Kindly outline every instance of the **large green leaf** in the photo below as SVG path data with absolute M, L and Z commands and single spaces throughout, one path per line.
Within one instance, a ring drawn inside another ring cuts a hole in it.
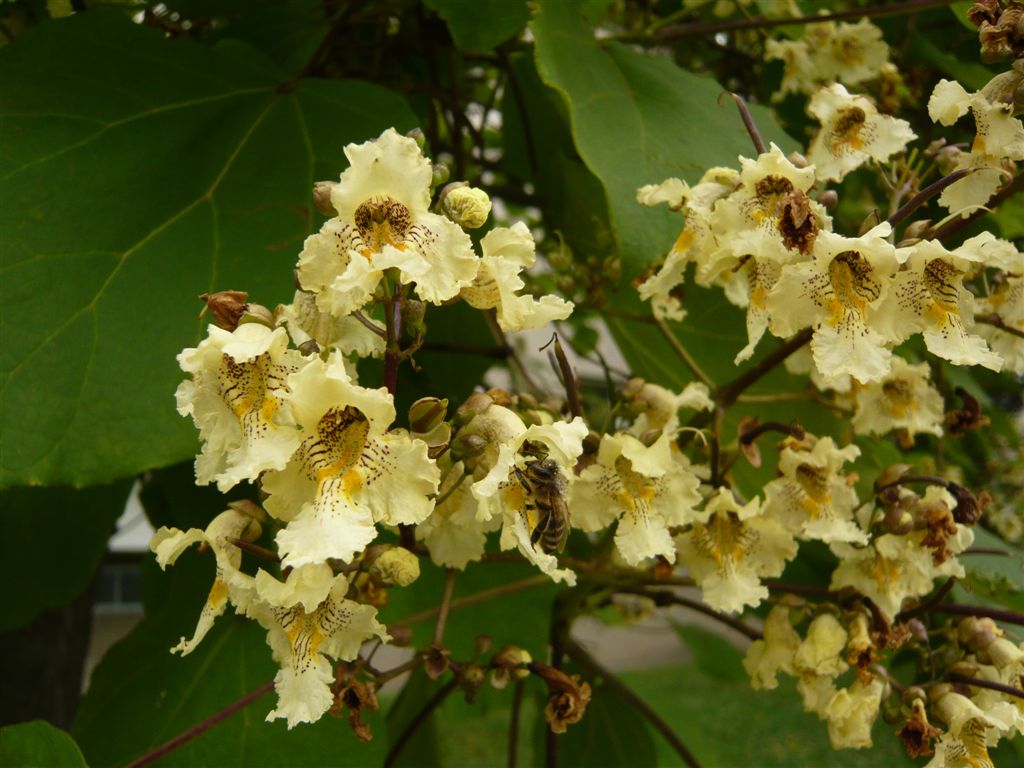
M 462 50 L 482 53 L 491 51 L 495 47 L 520 32 L 525 26 L 529 18 L 526 0 L 424 0 L 425 5 L 439 14 L 446 21 L 456 46 Z
M 178 379 L 175 352 L 198 341 L 203 327 L 196 319 L 198 293 L 225 288 L 249 290 L 255 300 L 267 304 L 290 299 L 292 268 L 303 239 L 314 225 L 309 193 L 314 179 L 335 177 L 343 165 L 343 144 L 373 137 L 390 125 L 406 131 L 415 119 L 399 95 L 361 82 L 312 80 L 288 83 L 276 66 L 240 42 L 209 47 L 182 40 L 173 42 L 109 9 L 99 8 L 42 26 L 0 51 L 0 74 L 6 84 L 0 103 L 5 135 L 0 147 L 2 254 L 0 385 L 0 485 L 48 483 L 92 484 L 181 460 L 195 450 L 195 430 L 174 412 L 172 395 Z
M 86 763 L 81 752 L 70 735 L 42 720 L 34 721 L 0 728 L 0 764 L 8 768 L 37 768 L 43 766 L 47 768 L 86 768 Z
M 1016 610 L 1024 610 L 1024 551 L 1020 546 L 1006 542 L 998 536 L 979 526 L 974 526 L 975 539 L 972 548 L 959 558 L 967 573 L 966 584 L 972 591 Z
M 93 674 L 91 686 L 79 710 L 72 730 L 91 766 L 123 765 L 211 716 L 272 679 L 276 669 L 262 629 L 254 621 L 225 614 L 195 652 L 183 659 L 167 651 L 183 635 L 190 635 L 214 573 L 212 552 L 185 554 L 168 574 L 161 574 L 151 562 L 146 564 L 144 589 L 151 591 L 155 580 L 164 599 L 155 605 L 147 601 L 147 617 L 129 636 L 110 651 Z M 383 720 L 378 714 L 366 718 L 376 734 L 373 743 L 358 743 L 345 721 L 326 716 L 315 725 L 301 725 L 289 731 L 283 721 L 263 722 L 277 699 L 273 691 L 234 714 L 163 759 L 161 765 L 213 766 L 286 765 L 379 766 L 386 747 Z
M 31 589 L 7 589 L 0 619 L 0 632 L 27 624 L 42 610 L 64 604 L 82 591 L 91 580 L 103 556 L 115 522 L 123 510 L 130 488 L 130 481 L 78 490 L 67 488 L 13 488 L 0 493 L 0 582 L 13 586 L 28 578 Z
M 711 165 L 737 165 L 737 155 L 753 155 L 753 148 L 731 99 L 720 99 L 723 91 L 713 80 L 683 71 L 666 57 L 644 54 L 617 43 L 598 41 L 583 17 L 583 0 L 540 0 L 531 27 L 535 36 L 537 66 L 543 80 L 562 94 L 570 113 L 573 136 L 582 159 L 604 185 L 626 278 L 634 276 L 645 264 L 664 256 L 681 227 L 678 214 L 639 205 L 635 197 L 637 187 L 677 175 L 693 182 Z M 795 148 L 764 109 L 753 110 L 766 141 L 771 139 L 787 150 Z
M 607 685 L 594 685 L 591 700 L 581 721 L 568 727 L 564 735 L 559 736 L 559 758 L 564 764 L 576 766 L 599 765 L 608 768 L 642 768 L 658 765 L 655 739 L 646 721 L 621 695 Z

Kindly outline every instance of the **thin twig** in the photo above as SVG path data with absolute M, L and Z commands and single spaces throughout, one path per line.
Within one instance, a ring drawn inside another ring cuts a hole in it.
M 695 377 L 709 387 L 714 387 L 714 384 L 704 371 L 700 367 L 695 360 L 680 342 L 672 331 L 664 321 L 658 317 L 654 317 L 653 321 L 673 350 L 689 369 Z
M 653 39 L 658 42 L 690 36 L 757 28 L 764 29 L 782 26 L 809 24 L 855 18 L 870 17 L 874 18 L 912 13 L 931 8 L 949 5 L 952 0 L 907 0 L 902 3 L 848 9 L 827 14 L 788 18 L 774 18 L 756 17 L 744 19 L 709 22 L 696 22 L 665 27 L 653 35 Z
M 127 766 L 127 768 L 141 768 L 152 763 L 174 751 L 240 710 L 261 698 L 274 689 L 274 681 L 268 681 L 256 689 L 189 729 L 161 745 L 141 756 Z
M 956 582 L 956 576 L 950 576 L 947 580 L 931 598 L 910 609 L 898 613 L 896 617 L 896 622 L 903 622 L 910 618 L 927 612 L 933 607 L 941 602 L 952 589 Z
M 372 332 L 382 338 L 387 339 L 387 331 L 379 326 L 371 320 L 360 310 L 356 310 L 350 314 L 353 317 Z
M 1006 324 L 1004 320 L 996 314 L 986 314 L 984 315 L 975 315 L 974 320 L 976 322 L 992 326 L 1009 334 L 1022 338 L 1024 338 L 1024 331 L 1013 327 Z
M 742 120 L 756 150 L 759 155 L 766 152 L 766 146 L 743 97 L 736 93 L 732 92 L 730 94 L 734 100 L 739 111 Z
M 974 605 L 948 604 L 937 604 L 930 609 L 936 612 L 957 615 L 988 617 L 999 621 L 1024 627 L 1024 615 L 1013 611 Z
M 271 550 L 242 539 L 229 537 L 227 540 L 232 544 L 242 550 L 269 562 L 280 562 L 279 556 Z
M 813 335 L 813 329 L 807 328 L 799 332 L 756 364 L 732 381 L 718 387 L 714 394 L 713 399 L 723 408 L 727 408 L 735 402 L 739 395 L 795 352 L 810 342 Z
M 679 605 L 698 612 L 712 618 L 742 634 L 751 640 L 761 640 L 763 636 L 760 631 L 729 615 L 717 612 L 699 601 L 682 596 L 666 590 L 632 589 L 621 589 L 616 591 L 645 596 L 653 599 L 657 606 Z
M 557 334 L 552 337 L 554 344 L 554 353 L 567 397 L 571 417 L 575 418 L 582 415 L 582 411 L 580 401 L 578 380 L 565 354 Z
M 1003 683 L 975 678 L 955 673 L 950 673 L 946 675 L 946 679 L 952 682 L 967 684 L 975 687 L 984 688 L 1000 692 L 1023 699 L 1024 699 L 1024 690 Z
M 394 742 L 383 763 L 384 768 L 390 768 L 415 733 L 425 722 L 434 710 L 443 703 L 445 699 L 455 688 L 458 681 L 454 678 L 443 685 L 425 704 L 398 736 Z
M 440 647 L 442 643 L 451 606 L 453 592 L 457 570 L 448 568 L 446 571 L 442 600 L 440 604 L 438 617 L 433 638 L 433 645 Z
M 380 672 L 370 672 L 374 675 L 375 683 L 379 686 L 386 682 L 414 669 L 423 663 L 423 656 L 417 653 L 413 658 L 391 669 Z
M 507 768 L 516 768 L 517 762 L 518 740 L 518 736 L 520 713 L 524 689 L 524 681 L 517 679 L 514 686 L 509 723 L 509 728 L 507 752 Z
M 1024 187 L 1024 173 L 1018 175 L 1011 181 L 994 194 L 984 206 L 980 207 L 966 217 L 952 219 L 927 236 L 932 239 L 942 240 L 958 232 L 979 217 L 984 215 Z
M 640 714 L 664 737 L 687 766 L 691 768 L 700 768 L 699 762 L 668 724 L 641 698 L 617 677 L 600 664 L 578 644 L 570 638 L 566 645 L 566 650 L 570 657 L 582 666 L 592 675 L 600 677 Z
M 465 597 L 452 600 L 449 611 L 454 611 L 527 589 L 551 583 L 551 579 L 545 575 L 541 574 L 521 580 L 512 582 L 487 590 L 482 591 Z M 394 622 L 390 622 L 390 626 L 409 626 L 432 618 L 440 613 L 440 605 L 408 615 L 404 618 Z
M 895 227 L 934 196 L 939 193 L 947 187 L 971 173 L 972 169 L 959 169 L 936 181 L 922 190 L 886 219 L 892 227 Z

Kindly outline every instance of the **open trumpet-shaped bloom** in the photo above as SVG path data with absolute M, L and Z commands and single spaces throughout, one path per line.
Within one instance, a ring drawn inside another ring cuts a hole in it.
M 853 514 L 857 504 L 857 495 L 840 470 L 843 464 L 856 458 L 861 453 L 857 446 L 848 445 L 839 450 L 831 438 L 825 437 L 817 440 L 812 449 L 800 444 L 783 447 L 779 461 L 779 470 L 782 476 L 765 485 L 766 500 L 763 513 L 772 517 L 801 537 L 829 542 L 836 541 L 866 543 L 868 536 L 854 523 Z
M 550 513 L 560 518 L 550 522 L 567 530 L 571 523 L 567 502 L 573 480 L 575 463 L 582 451 L 582 442 L 588 430 L 581 418 L 545 425 L 533 425 L 501 446 L 497 459 L 486 476 L 472 485 L 471 490 L 478 503 L 478 518 L 485 521 L 499 516 L 502 521 L 501 548 L 506 549 L 517 548 L 530 561 L 556 581 L 563 581 L 572 586 L 575 582 L 575 574 L 571 570 L 558 568 L 557 558 L 534 539 L 535 532 L 550 521 L 544 518 Z M 541 458 L 538 452 L 557 466 L 557 472 L 551 472 L 551 485 L 538 486 L 529 480 L 529 465 Z
M 283 327 L 272 330 L 258 323 L 244 323 L 232 332 L 210 325 L 207 337 L 195 348 L 184 349 L 178 356 L 179 365 L 193 377 L 182 382 L 175 393 L 179 413 L 191 416 L 199 430 L 203 446 L 195 464 L 197 484 L 203 485 L 216 481 L 219 490 L 225 491 L 244 480 L 255 480 L 262 471 L 283 468 L 298 445 L 299 438 L 286 412 L 287 377 L 301 366 L 302 358 L 296 351 L 287 349 L 288 337 Z
M 901 151 L 916 136 L 906 121 L 880 114 L 866 97 L 850 94 L 841 84 L 835 83 L 818 91 L 809 102 L 808 110 L 822 125 L 812 142 L 808 154 L 809 161 L 814 164 L 817 178 L 824 180 L 839 180 L 872 158 L 880 162 Z
M 703 510 L 694 513 L 696 520 L 691 529 L 676 537 L 679 561 L 688 567 L 691 575 L 701 589 L 704 602 L 715 610 L 727 612 L 738 611 L 747 606 L 756 606 L 768 596 L 768 591 L 760 579 L 776 577 L 782 573 L 786 561 L 796 556 L 797 544 L 792 535 L 773 519 L 762 514 L 756 498 L 740 508 L 729 489 L 722 488 L 708 500 Z
M 585 469 L 573 486 L 571 505 L 574 525 L 586 531 L 598 531 L 618 520 L 615 543 L 625 562 L 634 566 L 645 559 L 660 555 L 673 562 L 676 554 L 669 527 L 690 522 L 693 508 L 700 502 L 699 481 L 668 436 L 664 434 L 649 448 L 628 433 L 603 436 L 598 452 L 596 462 Z
M 878 381 L 855 389 L 856 408 L 852 421 L 855 432 L 859 434 L 885 434 L 893 430 L 905 430 L 910 437 L 918 433 L 941 435 L 944 416 L 943 397 L 930 383 L 928 363 L 912 365 L 901 357 L 893 356 L 891 372 Z
M 289 378 L 293 413 L 301 428 L 302 443 L 284 470 L 266 474 L 261 485 L 268 494 L 266 510 L 289 524 L 276 535 L 284 565 L 292 567 L 337 558 L 348 561 L 376 537 L 375 522 L 392 525 L 421 523 L 430 513 L 440 477 L 436 464 L 428 458 L 426 444 L 401 432 L 386 432 L 395 415 L 392 399 L 386 390 L 361 388 L 351 382 L 339 355 L 326 362 L 317 359 Z
M 327 221 L 321 231 L 307 239 L 298 264 L 298 279 L 303 289 L 316 293 L 319 308 L 337 316 L 348 315 L 368 301 L 387 268 L 399 269 L 403 283 L 415 282 L 417 294 L 425 301 L 439 303 L 452 298 L 477 275 L 478 261 L 468 236 L 456 223 L 429 211 L 432 168 L 415 141 L 389 128 L 376 140 L 344 147 L 350 164 L 331 191 L 331 202 L 338 215 Z
M 566 319 L 573 311 L 572 303 L 549 294 L 538 299 L 518 293 L 526 286 L 519 273 L 535 264 L 536 257 L 533 237 L 525 224 L 517 222 L 512 228 L 494 228 L 481 239 L 482 256 L 476 276 L 472 283 L 461 290 L 462 299 L 477 309 L 496 309 L 498 324 L 504 332 L 513 332 L 538 328 L 552 321 Z
M 886 239 L 891 232 L 890 224 L 882 223 L 861 237 L 851 238 L 828 232 L 821 233 L 816 239 L 812 261 L 783 267 L 781 276 L 768 297 L 767 308 L 773 333 L 783 337 L 791 335 L 810 322 L 816 328 L 811 346 L 816 367 L 829 381 L 849 374 L 862 382 L 875 381 L 889 371 L 891 353 L 885 345 L 886 340 L 872 325 L 873 315 L 883 299 L 897 267 L 896 251 Z
M 261 570 L 255 579 L 258 598 L 247 611 L 268 631 L 267 641 L 280 668 L 274 681 L 279 703 L 268 715 L 266 720 L 286 719 L 289 729 L 300 723 L 316 722 L 330 707 L 334 699 L 330 686 L 334 679 L 330 659 L 351 660 L 356 657 L 363 642 L 375 636 L 385 641 L 390 639 L 383 625 L 376 620 L 376 608 L 345 599 L 348 583 L 344 575 L 334 575 L 327 564 L 301 566 L 291 571 L 283 583 Z

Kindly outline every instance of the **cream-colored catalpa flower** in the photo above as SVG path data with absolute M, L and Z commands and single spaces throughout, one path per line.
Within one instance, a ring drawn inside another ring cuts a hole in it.
M 981 262 L 980 249 L 966 244 L 952 252 L 947 250 L 937 241 L 923 240 L 908 248 L 897 249 L 897 256 L 905 268 L 895 276 L 893 285 L 875 313 L 872 324 L 890 343 L 900 343 L 915 333 L 922 332 L 928 351 L 957 365 L 979 365 L 998 371 L 1002 366 L 1002 359 L 990 350 L 982 337 L 966 330 L 972 325 L 974 312 L 974 297 L 963 284 L 964 276 Z
M 912 365 L 899 356 L 893 356 L 890 373 L 872 384 L 854 387 L 855 412 L 851 422 L 856 434 L 885 434 L 894 430 L 905 430 L 909 437 L 919 434 L 929 434 L 941 436 L 944 417 L 944 404 L 942 396 L 931 384 L 928 363 Z
M 416 529 L 416 538 L 425 544 L 433 562 L 439 566 L 463 570 L 469 562 L 480 560 L 484 552 L 487 533 L 498 529 L 502 524 L 501 516 L 496 516 L 488 520 L 480 520 L 477 516 L 477 502 L 471 491 L 472 476 L 467 474 L 463 461 L 452 463 L 449 452 L 438 461 L 443 475 L 438 494 L 439 501 L 432 512 Z
M 969 153 L 960 154 L 955 169 L 970 169 L 971 173 L 947 187 L 939 198 L 939 203 L 954 213 L 961 213 L 965 216 L 977 207 L 985 205 L 998 188 L 1010 176 L 1003 162 L 1024 160 L 1024 126 L 1020 119 L 1013 117 L 1013 104 L 990 101 L 983 92 L 969 93 L 956 81 L 941 80 L 935 88 L 929 100 L 928 109 L 931 120 L 950 126 L 969 111 L 974 115 L 976 134 Z
M 792 624 L 789 608 L 784 605 L 776 605 L 771 610 L 765 620 L 762 638 L 751 643 L 742 662 L 745 669 L 750 676 L 753 689 L 775 689 L 778 685 L 777 675 L 780 671 L 790 675 L 796 674 L 793 665 L 795 654 L 801 643 L 801 639 Z
M 699 183 L 692 187 L 677 178 L 671 178 L 659 184 L 641 187 L 637 192 L 637 202 L 652 207 L 666 202 L 672 210 L 681 210 L 685 218 L 685 225 L 659 269 L 637 287 L 642 300 L 651 300 L 654 314 L 659 318 L 681 321 L 685 314 L 678 300 L 671 294 L 672 290 L 683 282 L 687 263 L 697 263 L 697 281 L 702 285 L 707 278 L 704 257 L 716 247 L 710 224 L 711 213 L 715 203 L 735 190 L 740 185 L 739 172 L 730 168 L 714 167 L 705 172 Z
M 988 748 L 996 745 L 1002 735 L 1007 734 L 1012 730 L 1011 720 L 1005 716 L 1011 713 L 1003 707 L 993 710 L 984 710 L 964 695 L 949 690 L 936 697 L 932 706 L 942 720 L 948 724 L 948 731 L 941 736 L 935 746 L 935 755 L 925 768 L 994 768 L 994 763 L 988 753 Z M 1009 709 L 1014 709 L 1014 705 L 1004 702 Z
M 828 732 L 833 749 L 857 749 L 872 747 L 871 730 L 878 716 L 885 687 L 884 682 L 873 676 L 867 684 L 860 679 L 855 680 L 848 688 L 840 689 L 830 700 L 825 709 L 824 716 L 828 723 Z
M 1007 276 L 992 294 L 976 301 L 977 312 L 981 315 L 994 315 L 1008 327 L 1024 333 L 1024 274 Z M 1024 375 L 1024 338 L 1013 334 L 989 324 L 976 323 L 971 330 L 986 339 L 994 352 L 1004 360 L 1007 369 L 1019 375 Z M 1020 272 L 1024 273 L 1024 263 L 1020 268 Z
M 568 533 L 571 522 L 567 503 L 574 474 L 575 463 L 582 451 L 582 442 L 588 431 L 582 419 L 577 417 L 573 421 L 531 426 L 515 438 L 501 445 L 497 460 L 486 475 L 470 487 L 478 503 L 477 515 L 480 520 L 487 521 L 496 517 L 502 520 L 502 532 L 500 542 L 502 549 L 518 548 L 524 557 L 556 581 L 563 581 L 570 586 L 575 584 L 575 575 L 571 570 L 558 568 L 558 560 L 550 550 L 551 544 L 558 541 L 560 532 Z M 552 462 L 541 467 L 531 466 L 542 462 Z
M 786 157 L 778 146 L 772 143 L 770 149 L 753 160 L 741 156 L 740 187 L 715 205 L 709 224 L 721 251 L 708 268 L 720 272 L 730 270 L 741 260 L 751 256 L 760 260 L 769 259 L 782 264 L 800 260 L 809 253 L 818 232 L 827 227 L 829 220 L 824 207 L 808 197 L 807 192 L 815 182 L 814 167 L 798 168 Z
M 481 310 L 496 309 L 498 324 L 504 332 L 512 332 L 538 328 L 552 321 L 565 319 L 573 312 L 573 304 L 553 295 L 547 295 L 537 299 L 528 295 L 518 295 L 525 286 L 520 274 L 523 270 L 531 267 L 536 259 L 534 239 L 527 226 L 518 221 L 512 228 L 494 228 L 483 237 L 480 244 L 483 255 L 475 278 L 471 284 L 461 289 L 461 297 L 471 306 Z
M 344 147 L 350 164 L 331 191 L 331 202 L 338 215 L 325 223 L 320 232 L 307 238 L 298 263 L 298 279 L 302 288 L 315 294 L 319 309 L 338 316 L 348 315 L 368 301 L 387 268 L 397 268 L 404 283 L 416 283 L 416 293 L 424 300 L 436 304 L 452 298 L 477 275 L 478 262 L 469 237 L 457 224 L 442 216 L 430 212 L 432 167 L 414 140 L 389 129 L 374 140 Z
M 638 438 L 654 430 L 674 439 L 680 429 L 679 411 L 684 408 L 698 411 L 714 409 L 714 403 L 711 399 L 709 387 L 701 382 L 690 382 L 681 392 L 677 393 L 639 378 L 635 378 L 626 383 L 622 393 L 623 399 L 635 414 L 635 420 L 629 432 Z
M 945 558 L 936 563 L 936 552 L 923 543 L 929 531 L 919 530 L 901 535 L 889 533 L 874 538 L 867 547 L 857 547 L 843 542 L 831 543 L 830 547 L 840 561 L 831 578 L 831 589 L 852 587 L 871 599 L 890 620 L 900 612 L 904 599 L 911 597 L 920 597 L 930 592 L 936 578 L 954 576 L 960 578 L 966 573 L 954 556 L 964 551 L 973 541 L 975 535 L 969 527 L 957 524 L 955 533 L 945 540 Z M 923 499 L 929 503 L 932 489 L 947 493 L 933 486 Z M 947 504 L 952 508 L 956 503 L 947 498 Z
M 599 531 L 618 519 L 615 538 L 617 548 L 625 563 L 635 566 L 645 559 L 660 555 L 674 563 L 676 552 L 669 528 L 691 522 L 693 508 L 700 502 L 699 481 L 669 435 L 664 434 L 648 447 L 630 434 L 620 434 L 602 436 L 595 463 L 585 469 L 573 485 L 571 501 L 574 526 L 586 531 Z
M 870 159 L 883 162 L 894 154 L 903 150 L 907 144 L 916 137 L 907 121 L 880 114 L 872 102 L 863 96 L 850 94 L 841 84 L 835 83 L 816 92 L 806 108 L 822 125 L 810 146 L 807 159 L 815 166 L 816 177 L 820 180 L 838 181 Z
M 824 719 L 828 704 L 836 694 L 834 680 L 850 667 L 842 657 L 848 641 L 848 633 L 835 616 L 829 613 L 823 613 L 815 617 L 809 624 L 806 635 L 797 649 L 793 661 L 793 667 L 798 677 L 797 687 L 802 697 L 805 711 L 814 712 Z
M 242 552 L 231 539 L 253 540 L 259 536 L 259 525 L 252 517 L 239 511 L 230 509 L 215 517 L 204 530 L 194 528 L 184 531 L 175 528 L 161 527 L 154 533 L 149 546 L 162 570 L 173 564 L 186 549 L 194 544 L 209 547 L 216 557 L 216 571 L 214 581 L 199 617 L 193 636 L 189 639 L 182 637 L 172 651 L 187 655 L 195 649 L 212 627 L 216 618 L 223 614 L 230 600 L 239 612 L 245 612 L 252 599 L 252 578 L 240 571 Z
M 375 522 L 390 525 L 419 523 L 430 514 L 440 478 L 437 466 L 427 455 L 427 445 L 402 431 L 387 432 L 396 415 L 391 395 L 384 389 L 366 389 L 351 383 L 340 355 L 334 355 L 327 362 L 317 359 L 289 378 L 293 415 L 301 427 L 301 445 L 283 471 L 266 473 L 261 488 L 270 495 L 264 504 L 269 513 L 289 523 L 276 537 L 284 567 L 323 562 L 332 557 L 348 561 L 376 537 Z
M 691 576 L 701 589 L 704 602 L 717 611 L 730 612 L 742 610 L 746 606 L 757 607 L 769 594 L 761 579 L 777 577 L 782 573 L 786 562 L 797 554 L 797 544 L 792 535 L 773 519 L 762 514 L 757 497 L 740 508 L 730 490 L 722 488 L 707 501 L 703 510 L 693 513 L 696 520 L 690 529 L 676 537 L 679 563 L 688 567 Z
M 315 723 L 332 705 L 334 698 L 330 687 L 335 678 L 330 660 L 355 660 L 362 644 L 372 637 L 389 640 L 385 627 L 376 620 L 376 608 L 346 599 L 349 584 L 343 574 L 334 575 L 327 563 L 295 567 L 283 583 L 261 569 L 255 579 L 258 598 L 246 611 L 268 631 L 267 641 L 280 668 L 274 680 L 279 703 L 267 716 L 267 721 L 285 718 L 289 729 L 300 723 Z
M 386 349 L 383 336 L 374 332 L 352 316 L 336 316 L 322 311 L 318 308 L 313 294 L 298 289 L 291 304 L 279 306 L 277 311 L 279 320 L 284 322 L 293 341 L 297 346 L 313 340 L 321 349 L 336 349 L 347 355 L 359 357 L 381 357 Z
M 287 377 L 305 363 L 298 351 L 288 349 L 288 336 L 283 328 L 271 329 L 259 323 L 244 323 L 232 332 L 210 325 L 207 337 L 197 347 L 183 350 L 177 358 L 181 368 L 193 377 L 180 383 L 175 394 L 179 414 L 192 416 L 204 444 L 195 464 L 197 484 L 204 485 L 216 481 L 219 490 L 226 491 L 243 480 L 255 480 L 262 471 L 283 468 L 299 443 L 298 434 L 287 414 Z
M 827 381 L 849 375 L 863 382 L 876 381 L 889 372 L 891 354 L 884 337 L 872 325 L 875 313 L 883 300 L 898 266 L 896 251 L 887 239 L 892 227 L 885 221 L 860 237 L 852 238 L 829 232 L 821 232 L 814 242 L 813 261 L 785 266 L 766 302 L 772 333 L 785 338 L 811 323 L 815 330 L 810 346 L 817 369 Z
M 824 437 L 816 440 L 811 448 L 806 441 L 786 445 L 781 451 L 778 466 L 781 476 L 764 486 L 766 500 L 762 513 L 776 520 L 799 537 L 827 542 L 867 543 L 867 535 L 854 521 L 854 511 L 858 504 L 857 496 L 846 476 L 840 472 L 844 463 L 856 459 L 860 454 L 859 448 L 853 444 L 838 449 L 831 437 Z

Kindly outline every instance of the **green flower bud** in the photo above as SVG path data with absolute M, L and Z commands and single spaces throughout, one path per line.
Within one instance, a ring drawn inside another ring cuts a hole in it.
M 481 227 L 486 222 L 491 210 L 491 202 L 486 192 L 480 189 L 468 186 L 461 182 L 456 182 L 445 187 L 441 194 L 441 209 L 448 218 L 465 229 L 475 229 Z
M 448 400 L 434 397 L 424 397 L 413 403 L 409 410 L 408 416 L 411 432 L 424 434 L 430 432 L 444 420 L 447 412 Z
M 413 553 L 402 547 L 394 547 L 385 551 L 374 560 L 369 571 L 385 584 L 403 587 L 413 583 L 420 575 L 419 558 Z

